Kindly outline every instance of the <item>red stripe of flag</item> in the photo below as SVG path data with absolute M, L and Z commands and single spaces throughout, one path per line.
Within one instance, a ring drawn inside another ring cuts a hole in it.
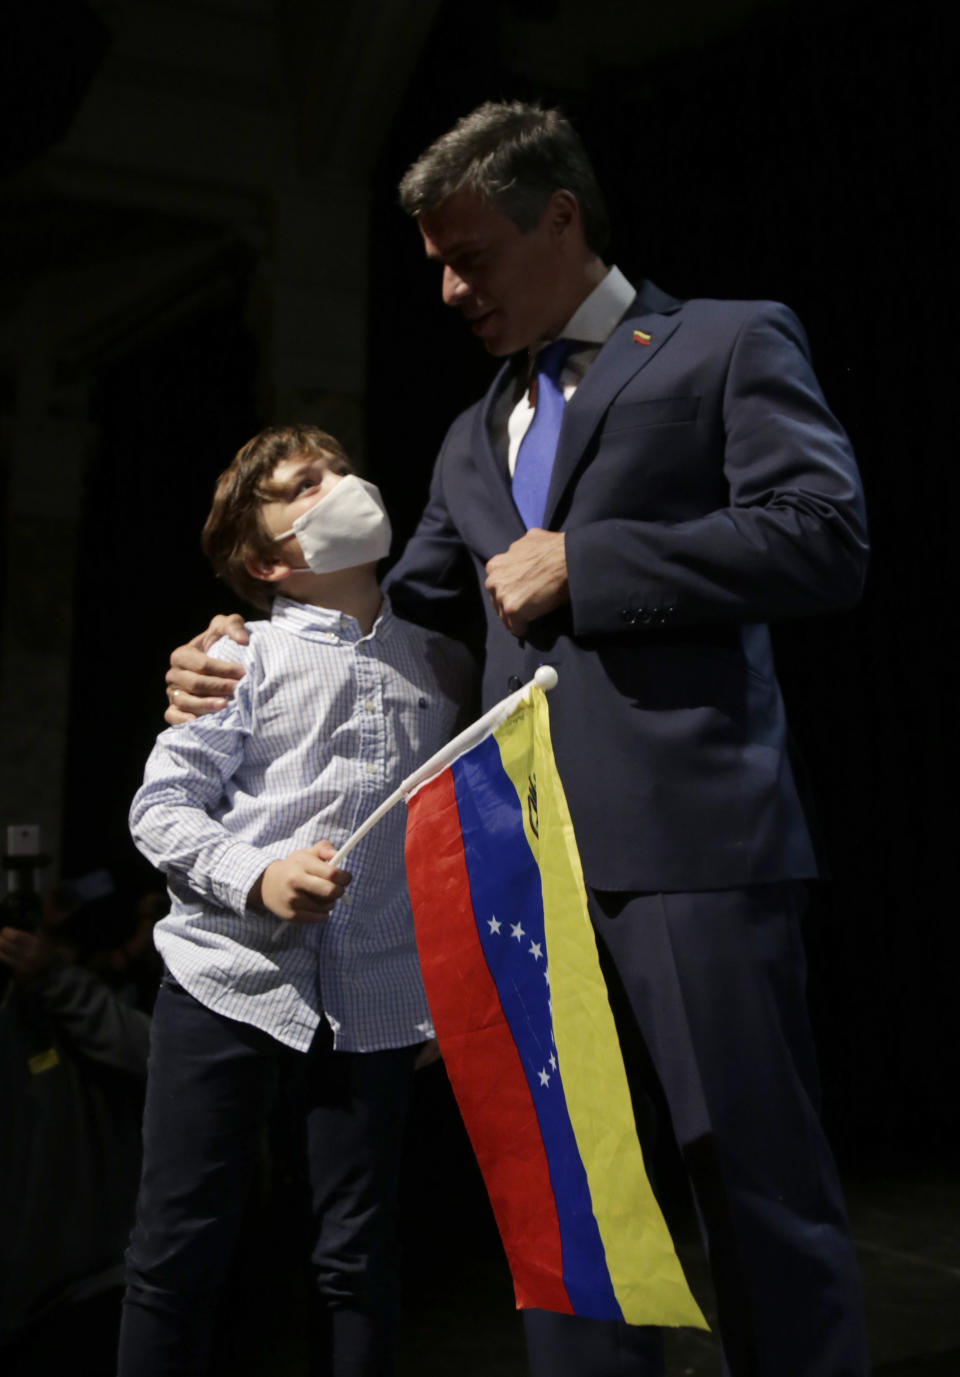
M 545 1151 L 527 1081 L 477 935 L 452 775 L 448 769 L 420 789 L 409 802 L 406 841 L 407 874 L 424 985 L 445 1064 L 488 1191 L 513 1276 L 517 1305 L 574 1313 L 562 1281 L 561 1237 Z M 497 1102 L 500 1114 L 493 1120 L 483 1106 Z

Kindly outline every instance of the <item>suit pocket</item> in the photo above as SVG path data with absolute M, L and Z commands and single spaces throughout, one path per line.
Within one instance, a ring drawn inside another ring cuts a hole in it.
M 622 431 L 653 425 L 691 423 L 697 419 L 701 401 L 700 396 L 680 396 L 614 404 L 609 410 L 604 427 L 604 433 L 608 435 Z

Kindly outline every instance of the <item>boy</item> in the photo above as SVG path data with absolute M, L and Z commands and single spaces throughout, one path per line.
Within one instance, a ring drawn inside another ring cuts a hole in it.
M 330 865 L 334 849 L 403 778 L 451 736 L 469 671 L 465 657 L 451 642 L 394 618 L 376 583 L 376 563 L 389 550 L 390 528 L 378 491 L 353 475 L 340 444 L 313 426 L 266 429 L 243 447 L 219 479 L 203 535 L 204 552 L 230 587 L 272 615 L 248 626 L 249 646 L 223 640 L 217 651 L 246 670 L 233 699 L 218 713 L 160 734 L 130 812 L 137 846 L 167 874 L 173 909 L 156 927 L 156 942 L 166 966 L 154 1014 L 138 1215 L 127 1256 L 128 1281 L 120 1348 L 120 1377 L 201 1374 L 207 1369 L 216 1299 L 232 1252 L 256 1162 L 259 1139 L 283 1063 L 300 1057 L 312 1205 L 320 1370 L 341 1377 L 390 1373 L 397 1304 L 395 1205 L 401 1132 L 414 1056 L 432 1031 L 417 965 L 403 867 L 403 809 L 394 810 L 355 850 L 356 880 Z

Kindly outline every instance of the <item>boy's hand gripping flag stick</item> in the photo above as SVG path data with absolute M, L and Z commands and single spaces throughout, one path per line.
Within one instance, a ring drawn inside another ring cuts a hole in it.
M 503 699 L 448 743 L 408 776 L 394 792 L 388 796 L 347 840 L 330 861 L 331 866 L 338 867 L 345 857 L 386 813 L 434 775 L 446 768 L 458 757 L 480 741 L 508 717 L 534 685 L 548 691 L 556 686 L 558 679 L 557 671 L 550 666 L 540 666 L 530 682 Z

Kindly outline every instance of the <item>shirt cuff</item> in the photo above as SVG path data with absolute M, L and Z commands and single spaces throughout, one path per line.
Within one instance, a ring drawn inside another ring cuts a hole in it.
M 216 900 L 225 907 L 241 916 L 248 910 L 248 897 L 251 889 L 270 863 L 276 858 L 263 850 L 239 842 L 231 845 L 219 859 L 217 867 L 218 875 L 212 878 L 212 887 Z

